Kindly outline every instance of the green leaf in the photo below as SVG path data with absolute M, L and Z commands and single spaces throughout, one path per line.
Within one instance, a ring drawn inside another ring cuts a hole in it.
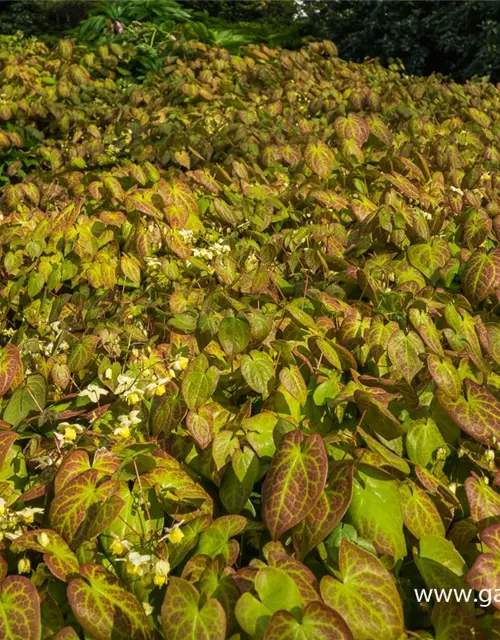
M 414 557 L 415 563 L 426 584 L 429 589 L 460 589 L 465 588 L 465 573 L 466 566 L 464 560 L 455 548 L 452 542 L 440 536 L 426 535 L 420 539 L 418 551 L 415 550 Z
M 462 386 L 460 377 L 452 362 L 449 358 L 440 358 L 434 354 L 430 354 L 427 359 L 427 363 L 429 371 L 436 384 L 442 392 L 453 400 L 457 400 L 461 393 Z
M 426 278 L 431 279 L 435 276 L 437 270 L 446 264 L 448 257 L 439 245 L 435 244 L 424 243 L 422 244 L 414 244 L 409 247 L 407 253 L 410 264 L 421 272 Z
M 255 391 L 261 394 L 265 399 L 269 394 L 269 384 L 274 377 L 274 365 L 272 360 L 269 355 L 263 352 L 252 350 L 249 355 L 245 354 L 241 357 L 241 372 L 246 383 Z
M 403 518 L 397 481 L 390 475 L 384 472 L 365 465 L 360 465 L 355 475 L 352 499 L 348 511 L 348 515 L 361 537 L 371 542 L 379 553 L 386 553 L 397 559 L 406 556 L 406 545 L 403 530 Z
M 281 369 L 279 376 L 279 380 L 287 392 L 293 397 L 297 399 L 302 406 L 306 404 L 307 398 L 307 388 L 299 368 L 294 364 L 289 367 Z
M 303 433 L 297 429 L 286 434 L 268 470 L 262 489 L 263 519 L 274 540 L 278 539 L 281 535 L 303 519 L 320 496 L 325 486 L 327 470 L 327 459 L 325 446 L 320 434 L 313 434 L 305 438 Z
M 357 640 L 399 640 L 404 630 L 404 620 L 401 600 L 392 576 L 378 559 L 370 553 L 343 538 L 340 547 L 340 580 L 326 575 L 321 581 L 321 594 L 325 603 L 341 615 Z
M 38 272 L 39 273 L 33 273 L 28 280 L 28 284 L 27 288 L 28 294 L 30 298 L 35 298 L 42 290 L 44 286 L 45 282 L 43 274 Z
M 272 614 L 280 610 L 286 610 L 292 612 L 299 610 L 302 606 L 302 600 L 300 592 L 293 579 L 284 571 L 275 567 L 263 567 L 258 571 L 254 581 L 254 586 L 260 600 Z
M 314 142 L 310 142 L 306 147 L 304 151 L 304 157 L 307 167 L 315 174 L 322 178 L 328 178 L 331 174 L 333 170 L 335 162 L 335 158 L 332 152 L 326 144 L 323 141 L 319 140 Z
M 406 439 L 406 446 L 409 458 L 413 462 L 425 468 L 427 468 L 436 461 L 436 453 L 438 449 L 446 447 L 446 443 L 434 420 L 429 418 L 413 422 L 408 431 Z
M 246 318 L 227 317 L 223 319 L 220 325 L 218 333 L 219 340 L 224 351 L 230 358 L 244 351 L 249 344 L 251 333 L 251 328 L 250 324 Z
M 445 536 L 445 528 L 438 510 L 434 503 L 424 490 L 419 487 L 412 481 L 408 479 L 405 484 L 399 487 L 404 525 L 417 539 L 421 539 L 425 535 Z
M 41 640 L 40 600 L 37 589 L 29 579 L 21 576 L 8 576 L 2 583 L 0 589 L 0 637 L 4 640 Z
M 255 452 L 249 447 L 244 447 L 243 451 L 236 450 L 232 456 L 231 465 L 227 467 L 219 489 L 220 500 L 229 513 L 238 513 L 242 511 L 251 495 L 259 474 L 260 468 L 259 460 Z
M 32 412 L 36 412 L 41 413 L 45 406 L 46 402 L 47 387 L 45 379 L 41 374 L 35 374 L 28 377 L 25 384 L 17 389 L 11 397 L 3 415 L 3 419 L 11 425 L 16 426 Z
M 321 602 L 311 602 L 304 608 L 300 623 L 289 611 L 281 610 L 274 613 L 270 621 L 265 638 L 269 640 L 354 640 L 354 637 L 341 616 Z
M 362 413 L 364 413 L 364 422 L 375 432 L 387 440 L 392 440 L 398 438 L 403 432 L 401 424 L 391 412 L 377 400 L 375 396 L 369 392 L 356 390 L 354 393 L 354 401 Z
M 181 578 L 170 577 L 167 590 L 161 610 L 161 621 L 164 636 L 166 640 L 184 640 L 188 638 L 196 638 L 196 640 L 224 640 L 226 636 L 226 616 L 222 605 L 216 600 L 212 598 L 200 598 L 200 594 L 192 584 Z
M 265 635 L 272 615 L 270 610 L 254 596 L 249 592 L 245 592 L 239 599 L 235 608 L 235 614 L 239 625 L 250 637 L 258 640 L 262 640 Z
M 392 334 L 388 344 L 388 354 L 391 361 L 396 370 L 400 372 L 410 384 L 423 365 L 418 356 L 424 351 L 424 346 L 421 340 L 416 333 L 410 331 L 407 336 L 402 330 L 398 330 Z
M 234 515 L 218 517 L 206 530 L 201 533 L 197 550 L 197 553 L 203 554 L 215 559 L 219 554 L 223 556 L 228 565 L 232 563 L 234 552 L 238 552 L 238 545 L 232 538 L 243 531 L 248 520 L 242 516 Z
M 217 387 L 219 376 L 219 372 L 217 368 L 212 366 L 199 371 L 197 363 L 194 367 L 190 366 L 186 371 L 181 388 L 183 397 L 189 409 L 195 411 L 209 400 Z
M 151 636 L 149 625 L 142 604 L 115 579 L 100 566 L 94 565 L 81 565 L 80 570 L 81 577 L 72 579 L 69 583 L 67 592 L 70 605 L 75 617 L 86 633 L 96 640 L 149 640 Z
M 87 335 L 89 336 L 82 336 L 73 347 L 68 356 L 68 366 L 71 372 L 78 372 L 85 368 L 92 358 L 99 339 L 97 336 Z

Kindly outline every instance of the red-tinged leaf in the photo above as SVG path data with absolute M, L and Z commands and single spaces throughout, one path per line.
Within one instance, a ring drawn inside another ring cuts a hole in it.
M 415 376 L 423 365 L 419 357 L 424 351 L 424 346 L 418 335 L 414 332 L 409 332 L 407 336 L 402 330 L 397 330 L 392 335 L 388 344 L 388 354 L 392 364 L 396 370 L 402 374 L 410 385 Z
M 198 591 L 192 584 L 181 578 L 172 577 L 170 579 L 161 611 L 161 618 L 163 633 L 166 640 L 185 640 L 191 638 L 198 640 L 224 640 L 226 636 L 226 616 L 222 605 L 216 600 L 212 598 L 205 598 L 201 599 Z
M 440 405 L 455 424 L 474 439 L 484 443 L 492 443 L 494 438 L 500 437 L 500 403 L 490 391 L 485 387 L 467 378 L 464 382 L 468 400 L 461 396 L 457 400 L 453 400 L 439 389 L 436 393 L 436 397 Z
M 427 346 L 431 348 L 435 354 L 441 357 L 444 357 L 444 352 L 441 344 L 439 332 L 429 314 L 417 308 L 411 308 L 409 311 L 409 318 L 411 323 Z
M 77 476 L 85 471 L 87 471 L 91 468 L 88 453 L 82 449 L 75 449 L 67 454 L 62 461 L 57 472 L 54 485 L 56 495 L 64 486 L 66 484 Z
M 500 287 L 500 249 L 496 249 L 488 254 L 484 248 L 478 248 L 471 256 L 468 260 L 463 275 L 463 286 L 464 292 L 468 299 L 474 304 L 478 305 L 497 289 Z
M 202 514 L 213 512 L 213 502 L 210 496 L 202 487 L 190 477 L 181 464 L 171 457 L 155 458 L 157 464 L 155 468 L 141 476 L 141 484 L 144 489 L 148 487 L 156 487 L 157 492 L 169 513 L 175 513 L 179 519 L 187 519 L 189 513 L 189 519 Z
M 340 116 L 335 120 L 334 125 L 336 131 L 342 140 L 347 141 L 354 141 L 360 149 L 368 139 L 370 131 L 368 125 L 362 117 L 354 113 L 350 113 L 347 117 Z
M 354 636 L 340 615 L 321 602 L 311 602 L 304 608 L 300 623 L 290 612 L 282 610 L 275 613 L 271 618 L 264 640 L 354 640 Z
M 142 194 L 136 193 L 135 194 L 127 195 L 124 201 L 126 209 L 129 212 L 137 211 L 152 218 L 159 220 L 164 219 L 161 211 L 147 199 L 147 197 Z
M 399 490 L 401 499 L 401 505 L 404 525 L 418 540 L 425 535 L 430 535 L 445 536 L 445 528 L 438 510 L 434 503 L 426 493 L 412 481 L 408 479 L 406 484 L 400 486 Z
M 92 358 L 100 337 L 93 335 L 81 336 L 73 347 L 68 356 L 68 366 L 71 372 L 78 372 L 85 368 Z
M 59 631 L 56 635 L 54 639 L 55 640 L 79 640 L 79 637 L 72 627 L 65 627 Z
M 18 437 L 18 434 L 9 430 L 4 431 L 0 431 L 0 469 L 1 469 L 12 445 Z
M 281 535 L 303 519 L 320 496 L 325 486 L 327 471 L 327 457 L 324 442 L 319 434 L 313 434 L 305 438 L 303 433 L 297 429 L 286 434 L 268 470 L 262 489 L 263 519 L 274 540 L 278 539 Z
M 213 415 L 209 412 L 205 412 L 203 405 L 197 412 L 193 411 L 189 411 L 186 418 L 186 429 L 200 449 L 204 450 L 208 447 L 213 437 Z
M 390 146 L 392 143 L 392 134 L 390 130 L 386 124 L 382 120 L 376 116 L 371 115 L 368 122 L 370 133 L 387 146 Z
M 138 286 L 140 285 L 141 281 L 141 266 L 139 261 L 134 256 L 130 255 L 122 254 L 120 265 L 123 272 L 125 276 Z
M 4 396 L 12 385 L 18 371 L 21 366 L 21 362 L 19 350 L 15 345 L 9 343 L 2 351 L 0 355 L 0 397 Z
M 67 592 L 70 605 L 75 617 L 86 633 L 96 640 L 149 640 L 151 635 L 148 621 L 141 603 L 114 578 L 101 567 L 96 565 L 83 565 L 80 569 L 81 577 L 73 579 L 69 583 Z
M 294 364 L 289 367 L 281 369 L 279 376 L 279 380 L 285 389 L 293 398 L 297 399 L 302 406 L 306 404 L 307 398 L 307 388 L 304 380 L 299 368 Z
M 321 582 L 321 594 L 326 604 L 341 615 L 357 640 L 398 640 L 404 631 L 404 620 L 401 600 L 393 578 L 381 562 L 369 552 L 361 549 L 344 538 L 340 546 L 340 580 L 326 575 Z
M 327 537 L 336 525 L 340 522 L 348 508 L 352 497 L 353 485 L 354 463 L 349 461 L 339 463 L 334 469 L 327 482 L 325 489 L 305 518 L 295 529 L 293 535 L 293 543 L 297 554 L 302 558 Z
M 494 595 L 491 599 L 491 603 L 495 608 L 500 609 L 500 599 L 497 597 L 500 589 L 500 554 L 496 553 L 484 553 L 477 558 L 472 567 L 467 574 L 466 581 L 469 586 L 479 592 L 487 592 Z
M 469 505 L 471 518 L 475 522 L 482 522 L 491 519 L 496 519 L 500 517 L 500 495 L 481 478 L 475 476 L 471 476 L 465 480 L 465 491 Z
M 355 390 L 354 395 L 354 400 L 359 409 L 364 416 L 364 422 L 375 432 L 387 440 L 392 440 L 398 438 L 402 433 L 402 426 L 395 416 L 380 402 L 376 398 L 371 392 Z
M 304 155 L 305 163 L 310 170 L 321 178 L 328 178 L 332 173 L 335 163 L 335 157 L 327 145 L 323 141 L 319 140 L 318 141 L 309 143 L 305 148 Z
M 482 542 L 488 546 L 494 553 L 500 554 L 500 524 L 494 524 L 485 528 L 480 532 L 479 536 Z
M 348 202 L 345 197 L 335 191 L 314 189 L 310 192 L 309 197 L 324 206 L 325 208 L 337 211 L 344 209 L 348 206 Z
M 105 224 L 109 226 L 121 227 L 127 220 L 127 218 L 122 212 L 116 211 L 102 211 L 99 215 L 99 219 Z
M 29 579 L 21 576 L 9 576 L 1 583 L 0 594 L 0 639 L 5 640 L 41 640 L 40 600 L 37 589 Z
M 78 573 L 80 566 L 76 556 L 66 543 L 57 532 L 49 529 L 35 529 L 15 539 L 15 545 L 21 549 L 32 549 L 44 554 L 43 560 L 55 577 L 65 582 L 68 575 L 74 573 Z M 48 543 L 43 546 L 40 542 L 42 533 L 48 538 Z
M 444 267 L 450 257 L 449 250 L 434 242 L 432 243 L 414 244 L 409 247 L 407 253 L 410 264 L 421 272 L 427 279 L 432 279 L 440 268 Z
M 462 386 L 461 380 L 458 373 L 450 359 L 445 357 L 441 358 L 433 354 L 429 354 L 427 361 L 428 369 L 433 379 L 440 390 L 452 400 L 458 400 L 461 394 Z
M 103 514 L 101 510 L 105 502 L 111 499 L 119 486 L 117 482 L 110 480 L 104 482 L 98 486 L 100 475 L 99 470 L 91 469 L 78 475 L 65 484 L 52 501 L 49 514 L 51 523 L 54 529 L 64 538 L 71 548 L 76 548 L 89 537 L 96 520 L 100 521 L 105 526 L 109 526 L 111 521 L 104 522 L 101 518 Z M 115 507 L 117 507 L 115 500 L 112 500 L 111 513 L 117 514 Z

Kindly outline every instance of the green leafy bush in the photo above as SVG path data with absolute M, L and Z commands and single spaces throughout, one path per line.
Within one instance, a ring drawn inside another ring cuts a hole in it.
M 295 52 L 249 44 L 239 54 L 180 36 L 166 40 L 162 66 L 137 83 L 128 69 L 136 44 L 112 41 L 90 48 L 65 39 L 53 49 L 34 39 L 0 38 L 0 135 L 2 187 L 0 233 L 0 638 L 10 640 L 89 638 L 96 640 L 294 638 L 352 640 L 491 638 L 499 633 L 498 603 L 417 602 L 414 589 L 499 589 L 500 581 L 498 437 L 500 433 L 500 367 L 498 307 L 500 285 L 499 90 L 485 82 L 458 84 L 406 76 L 375 63 L 357 64 L 340 61 L 331 42 L 312 43 Z
M 409 72 L 415 74 L 443 73 L 461 81 L 476 76 L 490 76 L 496 83 L 500 78 L 500 68 L 498 52 L 500 48 L 500 5 L 497 1 L 465 0 L 458 2 L 435 2 L 431 0 L 314 0 L 301 4 L 302 13 L 308 15 L 308 20 L 303 20 L 301 26 L 302 34 L 319 38 L 328 38 L 336 42 L 341 56 L 360 61 L 368 57 L 379 57 L 385 62 L 392 58 L 400 58 Z

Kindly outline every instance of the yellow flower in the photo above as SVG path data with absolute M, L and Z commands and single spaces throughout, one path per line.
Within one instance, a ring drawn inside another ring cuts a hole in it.
M 153 581 L 156 586 L 163 586 L 166 582 L 166 577 L 162 575 L 159 575 L 155 574 Z
M 4 499 L 2 498 L 0 498 L 0 517 L 4 515 L 6 510 L 6 503 Z
M 174 527 L 167 537 L 169 541 L 173 544 L 179 544 L 182 540 L 184 537 L 184 535 L 182 531 L 179 527 Z
M 154 576 L 153 581 L 156 586 L 162 586 L 167 581 L 169 573 L 171 568 L 168 560 L 160 559 L 156 562 L 154 569 Z
M 115 429 L 114 430 L 114 435 L 119 437 L 121 439 L 125 440 L 130 437 L 130 428 L 127 426 L 123 426 Z
M 127 401 L 129 405 L 137 404 L 141 399 L 140 395 L 137 393 L 133 392 L 128 396 Z
M 72 442 L 76 440 L 77 434 L 76 430 L 72 427 L 66 427 L 64 433 L 64 440 Z
M 126 547 L 121 540 L 117 539 L 114 539 L 110 546 L 110 550 L 112 554 L 116 555 L 120 555 L 125 551 Z
M 161 396 L 165 394 L 166 393 L 166 389 L 165 385 L 159 385 L 155 390 L 155 395 L 157 396 Z

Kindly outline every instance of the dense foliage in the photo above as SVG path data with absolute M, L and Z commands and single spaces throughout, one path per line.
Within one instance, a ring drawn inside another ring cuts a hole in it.
M 6 640 L 91 638 L 95 640 L 297 638 L 314 640 L 485 639 L 500 634 L 499 602 L 417 604 L 414 588 L 500 589 L 500 507 L 498 455 L 500 428 L 500 300 L 499 92 L 491 83 L 444 84 L 439 78 L 410 78 L 372 62 L 361 65 L 340 61 L 331 42 L 313 43 L 296 52 L 249 45 L 237 56 L 198 40 L 168 39 L 163 67 L 131 82 L 130 63 L 137 56 L 133 41 L 87 48 L 63 39 L 53 51 L 40 41 L 9 37 L 0 42 L 1 103 L 0 351 L 0 637 Z
M 440 72 L 462 81 L 473 76 L 491 76 L 495 82 L 500 80 L 500 4 L 494 0 L 462 0 L 458 2 L 425 0 L 341 0 L 337 1 L 311 0 L 302 5 L 309 18 L 303 22 L 302 33 L 319 37 L 327 37 L 337 44 L 341 56 L 360 61 L 367 57 L 380 57 L 385 63 L 391 58 L 400 58 L 409 72 L 415 74 L 425 74 Z

